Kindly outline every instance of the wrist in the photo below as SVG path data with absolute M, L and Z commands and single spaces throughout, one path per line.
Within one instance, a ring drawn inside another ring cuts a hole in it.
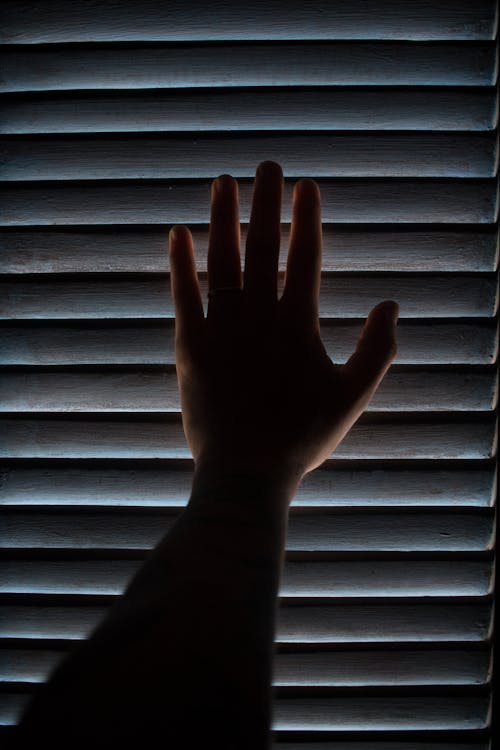
M 191 498 L 195 501 L 199 498 L 226 500 L 242 506 L 249 504 L 253 508 L 269 509 L 271 507 L 287 511 L 304 475 L 301 465 L 275 463 L 254 462 L 204 457 L 195 462 Z

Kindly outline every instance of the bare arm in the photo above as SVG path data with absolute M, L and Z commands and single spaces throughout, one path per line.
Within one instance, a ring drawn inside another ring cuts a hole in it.
M 200 742 L 220 748 L 268 748 L 271 719 L 271 679 L 276 603 L 285 544 L 288 504 L 298 483 L 297 478 L 272 476 L 265 473 L 234 473 L 199 469 L 195 473 L 189 504 L 131 582 L 124 596 L 88 641 L 62 664 L 24 718 L 24 729 L 39 738 L 45 735 L 66 741 L 106 736 L 112 741 L 162 737 L 166 748 L 200 747 Z
M 279 164 L 265 161 L 257 173 L 246 250 L 244 286 L 241 277 L 236 181 L 227 176 L 213 186 L 208 259 L 209 288 L 239 287 L 239 291 L 213 297 L 204 316 L 190 232 L 183 226 L 170 236 L 171 284 L 176 307 L 176 360 L 184 430 L 195 461 L 194 481 L 188 506 L 134 578 L 123 597 L 91 638 L 62 665 L 24 715 L 23 730 L 68 738 L 106 734 L 122 741 L 160 734 L 166 747 L 187 748 L 205 746 L 258 750 L 269 748 L 271 723 L 271 677 L 277 596 L 284 555 L 289 505 L 304 475 L 326 460 L 369 403 L 395 355 L 396 303 L 381 303 L 370 312 L 355 353 L 343 367 L 333 365 L 320 339 L 318 312 L 322 245 L 319 189 L 313 181 L 304 180 L 295 188 L 292 228 L 284 295 L 277 300 L 277 275 L 283 178 Z

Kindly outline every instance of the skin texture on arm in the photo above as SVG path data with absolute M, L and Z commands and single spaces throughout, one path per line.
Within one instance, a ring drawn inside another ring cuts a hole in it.
M 262 162 L 256 174 L 246 249 L 244 277 L 241 272 L 237 181 L 225 174 L 212 184 L 208 261 L 209 289 L 238 286 L 240 291 L 211 296 L 205 318 L 195 263 L 191 232 L 184 226 L 175 226 L 170 234 L 171 282 L 175 305 L 176 368 L 181 399 L 183 428 L 196 465 L 189 503 L 128 586 L 127 590 L 95 632 L 61 664 L 25 712 L 21 725 L 23 734 L 57 740 L 108 738 L 116 743 L 160 737 L 165 748 L 217 747 L 259 750 L 270 747 L 273 648 L 278 590 L 284 559 L 289 506 L 304 476 L 327 459 L 368 405 L 395 356 L 398 305 L 387 300 L 371 310 L 354 353 L 344 366 L 333 365 L 320 338 L 318 303 L 321 274 L 322 237 L 319 187 L 313 180 L 304 179 L 295 184 L 291 235 L 283 296 L 277 298 L 277 283 L 283 174 L 276 162 Z

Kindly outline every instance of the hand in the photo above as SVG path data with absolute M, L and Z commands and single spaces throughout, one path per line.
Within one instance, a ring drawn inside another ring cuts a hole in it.
M 300 479 L 325 461 L 365 410 L 388 369 L 397 351 L 395 338 L 398 304 L 388 300 L 374 307 L 367 318 L 355 351 L 345 365 L 334 365 L 321 342 L 318 312 L 318 301 L 321 277 L 322 235 L 319 186 L 311 179 L 302 179 L 294 186 L 292 223 L 283 296 L 277 299 L 277 284 L 283 175 L 280 165 L 269 160 L 261 163 L 256 174 L 246 248 L 243 284 L 240 260 L 240 235 L 237 180 L 225 174 L 212 183 L 211 212 L 208 253 L 208 289 L 238 286 L 241 291 L 223 293 L 209 299 L 206 319 L 195 266 L 192 233 L 183 225 L 174 226 L 169 236 L 171 280 L 175 309 L 175 354 L 184 430 L 196 466 L 209 464 L 232 469 L 289 471 Z

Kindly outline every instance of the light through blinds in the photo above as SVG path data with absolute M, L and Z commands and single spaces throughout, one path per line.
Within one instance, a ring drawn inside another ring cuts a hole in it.
M 12 734 L 24 704 L 69 649 L 89 634 L 188 500 L 193 466 L 182 429 L 174 359 L 174 312 L 169 283 L 168 229 L 178 222 L 191 227 L 205 302 L 210 183 L 224 171 L 239 179 L 242 248 L 245 243 L 254 170 L 264 158 L 281 163 L 285 178 L 280 269 L 281 290 L 289 241 L 293 184 L 303 176 L 313 177 L 321 188 L 324 243 L 320 311 L 322 339 L 334 363 L 349 358 L 370 308 L 384 298 L 400 303 L 397 358 L 369 408 L 325 464 L 305 478 L 291 506 L 285 567 L 281 583 L 276 642 L 273 742 L 298 750 L 487 750 L 491 736 L 491 659 L 497 399 L 498 167 L 496 7 L 487 0 L 447 2 L 246 2 L 7 2 L 0 31 L 2 70 L 0 264 L 0 486 L 2 550 L 0 588 L 0 736 Z

